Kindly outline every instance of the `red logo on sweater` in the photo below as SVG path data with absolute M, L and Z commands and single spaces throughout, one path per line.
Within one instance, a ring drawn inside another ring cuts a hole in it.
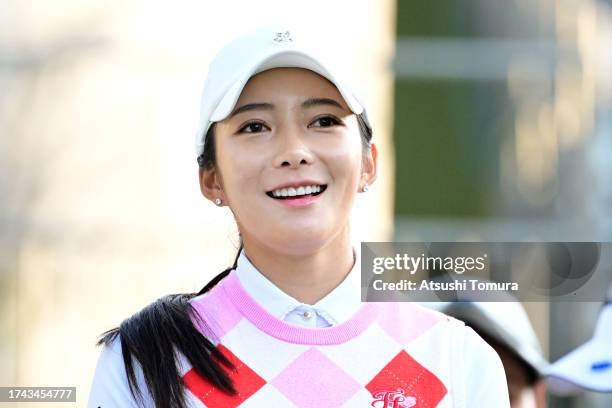
M 379 408 L 407 408 L 412 407 L 416 405 L 416 398 L 409 396 L 404 395 L 405 393 L 404 389 L 398 388 L 393 391 L 387 390 L 383 390 L 375 391 L 372 395 L 375 399 L 371 404 L 372 407 Z
M 397 408 L 402 407 L 429 408 L 437 406 L 447 393 L 446 387 L 435 375 L 420 364 L 403 349 L 384 367 L 377 374 L 365 387 L 376 400 L 370 405 L 377 408 Z

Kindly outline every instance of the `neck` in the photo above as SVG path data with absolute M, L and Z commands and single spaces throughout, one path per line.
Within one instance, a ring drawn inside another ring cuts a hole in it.
M 354 264 L 354 256 L 348 226 L 340 234 L 327 244 L 311 253 L 300 255 L 288 254 L 279 252 L 243 236 L 244 250 L 246 255 L 254 266 L 268 279 L 288 295 L 303 303 L 311 305 L 322 299 L 341 283 L 351 270 Z

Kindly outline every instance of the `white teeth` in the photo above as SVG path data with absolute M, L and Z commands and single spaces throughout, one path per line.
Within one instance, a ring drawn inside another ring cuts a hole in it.
M 310 186 L 301 186 L 297 188 L 292 187 L 273 190 L 271 194 L 275 197 L 288 197 L 300 196 L 315 193 L 321 192 L 321 187 L 317 185 L 312 185 Z

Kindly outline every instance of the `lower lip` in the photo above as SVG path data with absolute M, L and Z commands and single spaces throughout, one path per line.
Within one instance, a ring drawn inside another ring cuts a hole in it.
M 323 193 L 314 196 L 310 195 L 301 197 L 294 198 L 278 199 L 273 199 L 281 204 L 291 207 L 302 207 L 307 206 L 315 202 L 320 198 Z

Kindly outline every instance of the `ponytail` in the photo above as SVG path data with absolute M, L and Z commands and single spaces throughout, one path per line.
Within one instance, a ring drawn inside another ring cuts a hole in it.
M 198 292 L 196 296 L 201 295 L 209 291 L 221 280 L 225 277 L 233 270 L 237 268 L 238 259 L 243 248 L 242 242 L 241 243 L 236 256 L 232 267 L 226 269 L 222 272 L 216 276 L 209 282 Z
M 197 293 L 176 294 L 168 295 L 157 300 L 121 323 L 119 327 L 104 332 L 96 344 L 108 346 L 118 337 L 121 343 L 122 355 L 130 391 L 138 404 L 144 406 L 142 391 L 138 386 L 132 357 L 141 365 L 145 383 L 157 408 L 187 408 L 181 374 L 177 358 L 180 353 L 187 359 L 197 374 L 225 393 L 235 396 L 237 392 L 225 369 L 234 369 L 233 364 L 219 351 L 215 345 L 194 326 L 194 319 L 208 333 L 212 333 L 207 324 L 192 306 L 190 300 L 209 291 L 235 268 L 242 248 L 241 244 L 232 267 L 228 268 L 216 276 Z

